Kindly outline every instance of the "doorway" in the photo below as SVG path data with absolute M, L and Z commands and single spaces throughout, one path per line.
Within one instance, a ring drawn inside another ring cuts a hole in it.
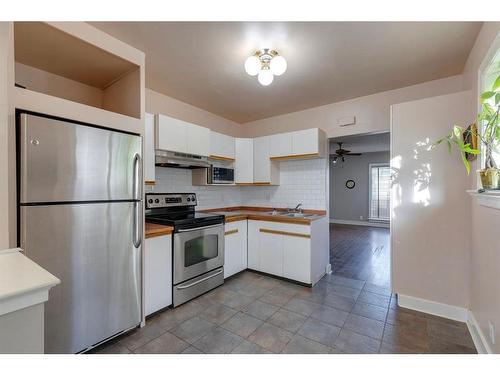
M 330 157 L 329 161 L 330 177 L 329 189 L 330 215 L 330 259 L 333 275 L 357 280 L 390 289 L 390 267 L 391 263 L 390 244 L 390 195 L 391 183 L 390 160 L 390 132 L 384 133 L 333 138 L 329 140 Z

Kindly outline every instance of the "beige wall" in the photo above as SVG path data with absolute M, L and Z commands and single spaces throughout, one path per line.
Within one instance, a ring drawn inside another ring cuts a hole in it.
M 6 22 L 0 22 L 0 249 L 12 247 L 15 234 L 15 200 L 11 199 L 15 196 L 15 184 L 11 182 L 15 180 L 14 117 L 11 94 L 14 83 L 13 42 L 13 27 L 12 23 Z
M 495 323 L 497 333 L 495 345 L 488 343 L 493 353 L 500 353 L 500 307 L 500 247 L 498 230 L 500 221 L 500 210 L 478 205 L 476 200 L 472 198 L 472 217 L 471 221 L 472 231 L 471 262 L 470 267 L 471 277 L 470 289 L 471 293 L 470 304 L 470 309 L 477 321 L 484 336 L 489 340 L 489 331 L 488 322 Z M 464 88 L 469 89 L 473 92 L 469 115 L 472 122 L 477 112 L 478 81 L 479 69 L 495 38 L 500 32 L 500 22 L 492 22 L 484 24 L 467 61 L 464 71 Z M 474 175 L 469 182 L 470 186 L 476 189 L 476 180 Z M 481 166 L 477 164 L 472 169 L 473 171 Z
M 241 135 L 252 137 L 308 128 L 317 127 L 324 129 L 329 137 L 388 131 L 390 123 L 390 105 L 403 102 L 461 91 L 462 87 L 462 75 L 451 77 L 384 92 L 296 112 L 248 123 L 242 125 Z M 356 116 L 356 125 L 344 127 L 337 126 L 337 119 L 345 116 Z
M 393 210 L 391 227 L 392 235 L 392 285 L 395 293 L 465 308 L 469 305 L 470 198 L 466 191 L 468 179 L 463 166 L 458 158 L 449 156 L 445 146 L 429 151 L 428 146 L 449 131 L 451 124 L 460 124 L 466 122 L 469 116 L 467 105 L 470 99 L 470 92 L 462 92 L 436 97 L 399 104 L 392 106 L 392 134 L 391 165 L 394 175 L 391 200 Z
M 146 112 L 154 114 L 162 114 L 206 127 L 218 132 L 233 136 L 239 136 L 240 134 L 241 125 L 181 101 L 146 88 Z

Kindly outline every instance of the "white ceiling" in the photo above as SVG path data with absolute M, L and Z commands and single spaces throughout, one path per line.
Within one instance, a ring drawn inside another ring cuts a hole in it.
M 390 151 L 390 133 L 386 132 L 388 133 L 383 133 L 367 135 L 354 136 L 338 137 L 330 139 L 330 154 L 333 154 L 338 148 L 337 142 L 343 142 L 342 148 L 349 150 L 352 152 L 356 152 L 366 153 L 371 152 Z
M 453 75 L 460 74 L 482 23 L 456 22 L 227 22 L 91 22 L 97 27 L 146 53 L 146 86 L 152 89 L 234 121 L 242 123 L 397 88 Z M 265 47 L 277 49 L 288 61 L 288 71 L 266 87 L 261 86 L 255 77 L 248 76 L 243 69 L 244 60 L 256 50 Z

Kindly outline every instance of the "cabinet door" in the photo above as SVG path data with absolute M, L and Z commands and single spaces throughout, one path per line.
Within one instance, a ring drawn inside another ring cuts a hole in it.
M 145 122 L 144 145 L 144 180 L 147 182 L 155 182 L 155 157 L 154 134 L 154 114 L 145 113 Z
M 269 136 L 271 148 L 270 146 L 270 157 L 279 157 L 288 156 L 292 154 L 292 133 L 280 133 L 282 134 L 277 134 Z
M 212 131 L 210 131 L 210 157 L 220 157 L 234 160 L 235 156 L 235 141 L 234 137 Z
M 269 137 L 259 137 L 253 139 L 253 174 L 254 182 L 262 183 L 263 182 L 271 182 L 271 163 L 269 153 Z
M 236 138 L 235 143 L 235 183 L 253 183 L 253 139 L 249 138 Z
M 145 312 L 146 316 L 172 304 L 172 235 L 165 235 L 146 239 L 145 242 L 144 266 L 145 300 Z
M 259 268 L 260 271 L 279 276 L 283 276 L 283 236 L 276 234 L 263 232 L 259 231 L 259 258 L 260 263 Z
M 247 255 L 248 268 L 259 271 L 260 269 L 260 265 L 259 242 L 259 222 L 250 220 L 248 222 L 247 238 L 248 237 L 247 243 L 248 245 L 248 257 Z
M 247 222 L 246 221 L 241 221 L 227 224 L 225 227 L 225 247 L 224 252 L 225 256 L 224 267 L 224 277 L 226 278 L 246 269 L 247 267 Z
M 302 155 L 315 154 L 319 153 L 318 145 L 319 143 L 318 128 L 314 128 L 298 131 L 292 132 L 292 155 Z
M 162 115 L 156 115 L 156 138 L 157 148 L 164 150 L 187 153 L 187 122 Z
M 208 156 L 210 153 L 210 131 L 208 128 L 202 127 L 194 124 L 186 123 L 187 133 L 187 153 L 197 155 L 204 156 Z
M 283 235 L 283 277 L 305 283 L 311 283 L 311 262 L 310 239 L 306 238 L 286 235 Z

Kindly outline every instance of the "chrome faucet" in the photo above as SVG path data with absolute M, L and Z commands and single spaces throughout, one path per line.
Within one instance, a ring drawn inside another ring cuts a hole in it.
M 298 212 L 302 213 L 304 211 L 300 208 L 302 205 L 302 203 L 300 203 L 293 209 L 289 209 L 290 212 Z

